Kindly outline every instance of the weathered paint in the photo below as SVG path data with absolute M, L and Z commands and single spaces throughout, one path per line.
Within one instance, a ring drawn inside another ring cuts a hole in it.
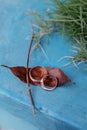
M 63 70 L 76 84 L 75 85 L 69 84 L 64 85 L 51 92 L 48 92 L 43 90 L 39 87 L 37 87 L 31 86 L 35 104 L 37 110 L 37 114 L 36 117 L 33 116 L 31 108 L 31 104 L 29 100 L 28 93 L 27 85 L 21 82 L 20 80 L 13 76 L 13 74 L 8 70 L 4 68 L 0 67 L 0 106 L 2 106 L 8 111 L 9 111 L 14 114 L 21 117 L 35 125 L 41 130 L 41 129 L 46 130 L 76 130 L 80 129 L 85 130 L 87 129 L 87 105 L 86 101 L 87 97 L 87 72 L 82 69 L 83 65 L 85 68 L 86 64 L 84 64 L 80 65 L 80 69 L 75 68 L 75 67 L 76 66 L 72 65 L 66 67 L 62 67 L 65 64 L 70 60 L 65 59 L 60 62 L 56 61 L 63 56 L 68 55 L 73 55 L 73 54 L 70 49 L 71 49 L 70 44 L 69 46 L 67 38 L 62 38 L 62 36 L 54 34 L 50 36 L 50 43 L 46 45 L 43 41 L 43 46 L 46 51 L 48 57 L 48 61 L 45 57 L 40 49 L 37 49 L 32 53 L 30 63 L 31 66 L 41 65 L 46 66 L 61 67 Z M 38 0 L 34 0 L 30 2 L 27 0 L 14 0 L 16 1 L 8 0 L 0 0 L 0 64 L 4 64 L 10 66 L 25 66 L 26 64 L 26 59 L 28 48 L 29 41 L 27 39 L 31 34 L 31 26 L 29 22 L 29 17 L 26 12 L 31 9 L 32 9 L 36 10 L 40 12 L 43 7 L 48 8 L 47 5 L 44 4 Z

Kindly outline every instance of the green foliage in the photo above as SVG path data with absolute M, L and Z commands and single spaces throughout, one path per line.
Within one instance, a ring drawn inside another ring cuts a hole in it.
M 46 41 L 48 41 L 48 36 L 52 31 L 53 33 L 53 29 L 50 25 L 49 22 L 48 22 L 38 13 L 34 11 L 29 12 L 30 15 L 32 20 L 32 23 L 35 29 L 34 30 L 35 38 L 34 39 L 36 43 L 36 46 L 40 46 L 38 45 L 40 44 L 42 39 L 43 39 L 44 35 L 46 37 Z
M 87 60 L 87 0 L 55 0 L 48 0 L 48 4 L 50 8 L 49 11 L 46 11 L 46 18 L 42 18 L 42 16 L 38 14 L 35 14 L 36 18 L 38 19 L 36 24 L 38 27 L 40 32 L 36 33 L 36 40 L 39 44 L 40 42 L 42 37 L 48 35 L 53 32 L 58 32 L 62 34 L 67 35 L 71 40 L 77 44 L 78 48 L 79 48 L 78 53 L 74 58 L 76 60 Z

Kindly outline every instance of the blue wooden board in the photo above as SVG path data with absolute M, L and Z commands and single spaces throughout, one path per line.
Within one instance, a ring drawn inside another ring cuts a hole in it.
M 18 79 L 8 70 L 4 68 L 0 67 L 0 106 L 2 106 L 7 110 L 16 115 L 21 117 L 35 125 L 39 128 L 45 130 L 80 130 L 86 130 L 87 128 L 87 106 L 86 102 L 87 96 L 87 72 L 82 69 L 87 66 L 87 64 L 85 63 L 80 65 L 78 70 L 72 63 L 70 66 L 64 67 L 62 66 L 69 62 L 69 60 L 65 59 L 59 62 L 57 60 L 64 56 L 74 55 L 74 53 L 70 50 L 72 49 L 67 38 L 56 34 L 54 34 L 50 36 L 50 40 L 49 44 L 45 44 L 45 40 L 42 45 L 48 57 L 48 60 L 43 53 L 40 48 L 37 49 L 32 53 L 30 62 L 30 66 L 34 66 L 39 65 L 57 67 L 62 68 L 62 69 L 76 84 L 74 85 L 70 84 L 66 84 L 58 88 L 51 92 L 48 92 L 43 90 L 39 87 L 31 86 L 33 96 L 35 104 L 37 110 L 37 114 L 36 117 L 33 116 L 31 108 L 31 104 L 29 100 L 28 93 L 27 85 L 23 83 Z M 38 0 L 34 0 L 30 2 L 27 0 L 14 0 L 16 1 L 8 0 L 0 0 L 0 64 L 4 64 L 10 66 L 26 66 L 26 60 L 29 43 L 28 37 L 31 36 L 31 26 L 29 20 L 29 16 L 27 13 L 28 10 L 35 10 L 40 12 L 44 7 L 45 9 L 50 8 L 42 2 Z
M 19 117 L 14 115 L 10 113 L 6 110 L 6 112 L 4 109 L 0 108 L 0 129 L 3 130 L 38 130 L 38 128 L 37 128 L 30 123 L 26 121 L 21 118 L 19 118 Z M 3 116 L 4 115 L 6 116 Z

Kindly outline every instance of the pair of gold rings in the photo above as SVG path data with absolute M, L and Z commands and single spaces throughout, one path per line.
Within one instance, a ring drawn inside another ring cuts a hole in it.
M 47 73 L 47 71 L 45 67 L 38 66 L 34 66 L 36 67 L 31 68 L 29 72 L 29 76 L 32 81 L 35 82 L 36 82 L 40 83 L 41 87 L 45 90 L 50 91 L 54 90 L 57 86 L 58 82 L 58 79 L 55 77 Z

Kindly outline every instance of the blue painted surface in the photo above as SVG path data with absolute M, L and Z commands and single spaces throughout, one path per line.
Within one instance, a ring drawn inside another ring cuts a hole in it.
M 27 85 L 23 83 L 18 79 L 8 70 L 4 68 L 0 68 L 0 106 L 14 114 L 30 122 L 34 125 L 35 125 L 41 130 L 69 130 L 86 130 L 87 128 L 87 105 L 86 101 L 87 97 L 87 72 L 82 69 L 83 67 L 87 66 L 87 64 L 86 63 L 79 66 L 80 70 L 74 67 L 76 66 L 72 65 L 66 67 L 62 67 L 65 64 L 70 60 L 65 59 L 60 62 L 56 61 L 63 56 L 68 55 L 74 55 L 71 51 L 71 46 L 66 42 L 70 42 L 66 38 L 62 38 L 62 36 L 54 34 L 50 36 L 50 43 L 48 44 L 43 43 L 43 46 L 46 51 L 47 55 L 49 59 L 47 60 L 40 49 L 40 48 L 35 50 L 32 54 L 31 57 L 30 65 L 32 66 L 41 65 L 46 66 L 61 67 L 64 71 L 75 83 L 76 81 L 76 85 L 66 84 L 62 86 L 51 92 L 48 92 L 43 90 L 39 87 L 31 86 L 35 104 L 37 111 L 37 116 L 35 117 L 33 116 L 31 108 L 31 104 L 29 100 L 28 93 Z M 29 10 L 34 10 L 41 11 L 42 7 L 49 8 L 44 4 L 38 0 L 34 0 L 30 2 L 27 0 L 14 0 L 16 1 L 8 0 L 0 0 L 0 64 L 4 64 L 10 66 L 25 66 L 26 64 L 26 59 L 28 48 L 28 42 L 27 38 L 31 35 L 31 27 L 29 21 L 29 17 L 26 12 Z
M 22 119 L 18 118 L 18 117 L 13 115 L 10 113 L 6 111 L 1 108 L 0 109 L 0 126 L 1 130 L 39 130 L 37 128 L 28 122 Z M 4 115 L 6 116 L 3 116 Z

